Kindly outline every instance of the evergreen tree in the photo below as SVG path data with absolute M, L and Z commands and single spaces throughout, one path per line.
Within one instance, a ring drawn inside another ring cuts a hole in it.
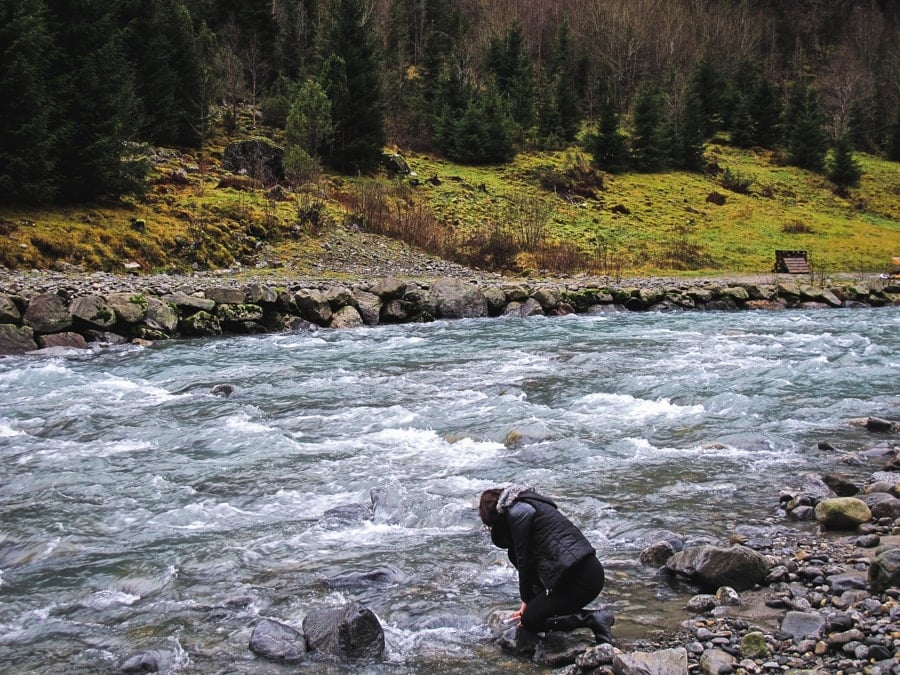
M 288 147 L 297 146 L 301 148 L 311 156 L 318 155 L 322 146 L 333 130 L 331 118 L 331 104 L 325 91 L 318 82 L 307 80 L 299 89 L 295 98 L 288 116 L 285 131 L 285 137 Z
M 792 165 L 818 172 L 823 171 L 827 145 L 827 138 L 824 131 L 823 117 L 815 90 L 807 84 L 798 81 L 792 88 L 784 118 L 785 142 L 788 162 Z
M 893 123 L 890 130 L 887 148 L 887 158 L 892 161 L 896 162 L 900 162 L 900 109 L 898 109 Z
M 459 69 L 445 63 L 437 80 L 434 96 L 434 137 L 437 147 L 447 156 L 452 155 L 456 139 L 456 124 L 468 107 L 469 95 Z
M 551 72 L 553 80 L 552 94 L 552 101 L 556 109 L 555 116 L 558 118 L 563 140 L 569 142 L 574 139 L 578 131 L 582 116 L 580 97 L 577 88 L 578 77 L 576 70 L 577 65 L 572 50 L 568 22 L 564 20 L 558 29 L 551 64 Z
M 845 135 L 838 139 L 835 145 L 833 156 L 828 175 L 829 179 L 840 188 L 858 187 L 863 170 L 853 157 L 852 144 L 849 138 Z
M 133 73 L 125 54 L 122 30 L 115 25 L 114 7 L 104 0 L 48 0 L 47 5 L 50 31 L 54 38 L 54 59 L 51 66 L 54 117 L 53 122 L 57 132 L 55 147 L 57 162 L 55 174 L 61 199 L 82 201 L 102 196 L 141 192 L 147 165 L 129 155 L 125 142 L 136 138 L 138 102 L 134 92 Z
M 669 156 L 675 168 L 697 171 L 703 169 L 703 159 L 705 135 L 708 124 L 708 119 L 703 107 L 702 99 L 696 85 L 689 87 L 679 115 L 670 122 L 671 127 Z
M 628 151 L 626 140 L 620 129 L 619 118 L 611 98 L 607 97 L 601 110 L 598 131 L 592 138 L 589 150 L 593 157 L 593 162 L 598 168 L 613 173 L 618 173 L 626 170 L 629 162 Z
M 197 47 L 191 17 L 186 7 L 178 0 L 160 0 L 150 3 L 139 0 L 124 0 L 122 14 L 126 33 L 124 41 L 135 71 L 136 92 L 140 100 L 143 126 L 141 136 L 147 140 L 160 144 L 196 145 L 199 141 L 196 131 L 197 122 L 200 112 L 195 96 L 203 68 Z
M 307 80 L 298 90 L 287 119 L 285 131 L 286 149 L 284 164 L 287 175 L 296 179 L 303 180 L 319 172 L 318 157 L 321 147 L 332 132 L 330 100 L 320 84 L 312 80 Z
M 655 86 L 644 84 L 639 89 L 636 95 L 633 113 L 633 130 L 631 142 L 631 165 L 636 171 L 649 172 L 662 170 L 665 166 L 668 156 L 668 150 L 663 125 L 662 99 Z
M 486 67 L 493 76 L 496 86 L 496 90 L 508 105 L 511 117 L 518 127 L 519 135 L 535 124 L 535 90 L 531 64 L 526 48 L 522 26 L 515 21 L 510 27 L 503 38 L 496 38 L 492 40 L 486 60 Z
M 701 113 L 704 121 L 703 136 L 708 137 L 721 127 L 725 110 L 726 91 L 727 87 L 725 78 L 715 64 L 711 56 L 707 54 L 697 65 L 691 75 L 690 87 L 698 98 Z
M 761 75 L 756 80 L 755 86 L 748 104 L 749 113 L 753 122 L 754 138 L 753 144 L 765 148 L 773 148 L 778 145 L 781 134 L 780 120 L 782 111 L 776 89 L 768 77 Z
M 334 73 L 325 75 L 320 79 L 330 99 L 335 133 L 325 149 L 324 158 L 327 163 L 340 171 L 351 172 L 368 172 L 379 164 L 386 139 L 384 120 L 384 109 L 376 45 L 372 27 L 367 23 L 362 0 L 336 0 L 331 24 L 327 32 L 323 52 L 331 55 L 329 68 Z M 337 82 L 331 79 L 332 74 L 337 76 Z
M 48 79 L 52 43 L 47 27 L 43 0 L 6 0 L 0 3 L 0 121 L 0 203 L 52 199 L 54 163 L 52 153 L 54 140 L 51 131 L 51 99 L 48 89 Z
M 510 130 L 512 122 L 499 95 L 488 89 L 470 97 L 467 107 L 461 118 L 453 126 L 453 140 L 448 152 L 448 157 L 455 161 L 468 164 L 481 164 L 502 163 L 511 159 L 515 153 Z
M 752 147 L 756 144 L 757 134 L 756 124 L 752 116 L 750 98 L 749 94 L 745 94 L 740 96 L 736 104 L 736 107 L 731 117 L 731 143 L 737 147 L 746 148 Z

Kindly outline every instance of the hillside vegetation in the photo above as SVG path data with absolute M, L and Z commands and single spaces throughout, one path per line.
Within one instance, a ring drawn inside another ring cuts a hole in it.
M 219 268 L 285 269 L 296 274 L 342 274 L 342 261 L 330 253 L 336 238 L 372 248 L 369 232 L 386 236 L 372 254 L 389 260 L 403 239 L 418 250 L 478 268 L 514 274 L 568 274 L 586 272 L 610 275 L 764 273 L 771 271 L 776 249 L 805 249 L 816 272 L 881 272 L 900 251 L 900 174 L 895 163 L 862 153 L 855 155 L 864 172 L 858 188 L 837 191 L 823 175 L 783 165 L 772 151 L 740 149 L 714 142 L 705 147 L 706 172 L 608 174 L 593 169 L 578 145 L 561 152 L 520 153 L 507 165 L 474 167 L 454 164 L 427 154 L 404 153 L 411 174 L 380 171 L 370 178 L 324 173 L 298 188 L 271 187 L 224 170 L 220 164 L 226 137 L 218 136 L 201 158 L 198 150 L 155 149 L 148 191 L 143 197 L 89 205 L 0 208 L 0 264 L 16 269 L 76 265 L 86 270 L 180 272 Z

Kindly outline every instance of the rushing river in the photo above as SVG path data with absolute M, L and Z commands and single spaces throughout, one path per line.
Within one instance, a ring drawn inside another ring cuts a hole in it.
M 685 600 L 636 558 L 661 529 L 722 539 L 739 524 L 763 524 L 775 516 L 779 489 L 828 459 L 816 444 L 824 439 L 843 451 L 859 450 L 875 442 L 847 420 L 867 416 L 897 417 L 900 412 L 900 308 L 877 309 L 720 313 L 610 313 L 553 318 L 467 320 L 355 330 L 240 337 L 0 359 L 0 672 L 109 672 L 131 655 L 154 650 L 168 672 L 281 673 L 296 669 L 262 662 L 248 650 L 249 633 L 261 616 L 300 626 L 307 611 L 353 599 L 375 611 L 386 631 L 388 661 L 365 672 L 458 673 L 521 670 L 491 644 L 484 620 L 492 610 L 517 608 L 515 574 L 486 536 L 474 508 L 482 489 L 511 482 L 531 484 L 552 497 L 585 530 L 609 570 L 601 600 L 617 608 L 617 630 L 635 636 L 673 624 Z M 394 578 L 367 584 L 326 583 L 335 576 L 387 567 Z M 229 398 L 210 393 L 221 382 L 235 386 Z M 379 496 L 373 518 L 366 515 L 373 489 Z M 317 665 L 312 672 L 341 672 L 345 667 Z

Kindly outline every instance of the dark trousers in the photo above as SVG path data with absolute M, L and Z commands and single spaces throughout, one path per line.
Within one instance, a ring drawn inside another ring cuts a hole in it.
M 550 594 L 539 594 L 530 600 L 521 618 L 522 627 L 531 632 L 543 632 L 547 630 L 546 622 L 549 618 L 576 613 L 598 596 L 604 585 L 605 577 L 602 565 L 595 555 L 590 555 L 565 572 L 560 581 Z

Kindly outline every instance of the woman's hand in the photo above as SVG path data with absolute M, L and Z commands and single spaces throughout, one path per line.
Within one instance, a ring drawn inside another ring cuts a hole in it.
M 519 621 L 526 609 L 527 605 L 525 602 L 522 602 L 520 608 L 515 612 L 511 615 L 510 619 Z

